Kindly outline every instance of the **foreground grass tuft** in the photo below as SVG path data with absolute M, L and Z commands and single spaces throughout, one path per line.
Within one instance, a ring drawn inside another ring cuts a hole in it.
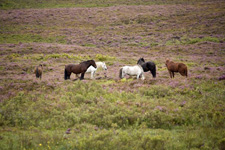
M 1 108 L 0 125 L 14 129 L 19 128 L 20 130 L 31 129 L 24 132 L 19 131 L 13 134 L 3 131 L 1 143 L 7 149 L 11 147 L 14 148 L 24 147 L 31 148 L 37 147 L 41 148 L 49 146 L 56 149 L 64 148 L 89 149 L 95 147 L 95 149 L 100 149 L 104 147 L 108 149 L 119 149 L 117 148 L 127 149 L 132 147 L 135 149 L 169 149 L 178 148 L 187 149 L 191 147 L 196 148 L 200 146 L 207 147 L 220 147 L 224 133 L 224 114 L 222 106 L 225 94 L 222 88 L 223 83 L 215 84 L 212 82 L 205 82 L 194 89 L 187 89 L 183 90 L 158 86 L 140 90 L 140 92 L 131 93 L 119 92 L 115 91 L 112 93 L 107 90 L 100 87 L 102 83 L 94 82 L 85 83 L 80 80 L 69 85 L 65 88 L 57 87 L 52 92 L 58 94 L 50 97 L 31 92 L 31 93 L 20 92 L 16 96 L 4 101 L 0 104 Z M 21 141 L 9 146 L 6 143 L 10 141 Z M 66 128 L 72 128 L 71 134 L 65 134 Z M 214 143 L 215 138 L 210 139 L 211 136 L 215 136 L 218 141 Z M 207 137 L 207 140 L 203 138 L 199 139 L 199 136 Z M 204 136 L 209 133 L 210 136 Z M 199 126 L 202 130 L 198 130 Z

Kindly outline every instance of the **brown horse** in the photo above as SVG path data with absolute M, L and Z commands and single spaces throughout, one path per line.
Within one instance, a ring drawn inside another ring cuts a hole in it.
M 70 77 L 71 73 L 77 74 L 76 75 L 81 73 L 81 75 L 80 80 L 84 79 L 84 75 L 86 71 L 91 65 L 96 68 L 97 68 L 96 64 L 94 60 L 87 60 L 89 61 L 84 61 L 79 64 L 75 65 L 76 64 L 70 64 L 65 66 L 64 77 L 65 80 L 70 79 Z
M 186 76 L 187 77 L 188 76 L 187 72 L 188 74 L 187 66 L 185 64 L 181 63 L 176 63 L 172 61 L 168 60 L 166 60 L 166 65 L 169 72 L 171 78 L 174 78 L 174 72 L 179 72 L 182 76 Z
M 43 69 L 42 64 L 38 64 L 40 65 L 36 67 L 34 71 L 34 72 L 36 76 L 36 78 L 40 78 L 41 80 L 42 76 L 42 73 Z

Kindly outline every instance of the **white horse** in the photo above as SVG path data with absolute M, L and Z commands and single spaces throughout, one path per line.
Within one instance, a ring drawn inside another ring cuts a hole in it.
M 139 65 L 134 65 L 136 66 L 125 66 L 121 68 L 120 69 L 119 76 L 121 79 L 124 78 L 125 75 L 136 76 L 137 76 L 137 80 L 138 78 L 139 80 L 140 76 L 143 81 L 145 79 L 144 74 L 143 68 Z
M 103 70 L 107 70 L 107 68 L 105 62 L 96 62 L 96 64 L 97 68 L 95 68 L 92 66 L 91 66 L 87 69 L 86 73 L 91 73 L 91 79 L 95 78 L 95 73 L 99 67 L 102 67 Z

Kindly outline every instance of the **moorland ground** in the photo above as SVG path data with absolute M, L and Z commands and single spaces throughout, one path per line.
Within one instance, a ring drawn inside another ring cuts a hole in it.
M 19 2 L 14 0 L 10 2 L 3 0 L 0 6 L 0 65 L 0 149 L 150 149 L 225 149 L 225 117 L 225 81 L 221 80 L 225 74 L 225 2 L 204 0 L 192 1 L 134 1 L 130 2 L 120 1 L 86 1 L 86 3 L 78 2 L 74 4 L 72 0 L 67 2 L 43 1 L 37 2 L 24 0 Z M 75 64 L 88 59 L 107 62 L 108 71 L 98 70 L 95 80 L 91 80 L 89 74 L 85 74 L 85 79 L 81 81 L 76 79 L 75 75 L 71 75 L 71 80 L 64 81 L 64 66 L 70 63 Z M 135 65 L 140 57 L 144 57 L 146 61 L 154 61 L 157 67 L 157 77 L 153 79 L 150 72 L 144 72 L 146 79 L 143 81 L 127 76 L 127 79 L 119 79 L 119 68 L 125 65 Z M 188 67 L 188 79 L 177 73 L 174 79 L 170 79 L 165 63 L 167 58 L 179 62 L 185 63 Z M 33 70 L 39 64 L 43 64 L 43 71 L 42 80 L 36 79 Z

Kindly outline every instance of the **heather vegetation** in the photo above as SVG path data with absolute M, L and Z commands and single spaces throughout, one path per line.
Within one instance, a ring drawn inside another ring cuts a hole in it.
M 186 150 L 190 149 L 215 150 L 225 150 L 225 65 L 224 61 L 225 53 L 225 17 L 224 13 L 225 1 L 199 0 L 195 1 L 181 0 L 145 0 L 135 1 L 116 0 L 112 1 L 106 0 L 87 0 L 83 1 L 69 0 L 65 1 L 45 0 L 36 1 L 32 0 L 0 0 L 0 65 L 0 149 L 45 149 L 112 150 L 147 150 L 151 149 L 160 150 Z M 90 79 L 90 74 L 85 74 L 84 80 L 79 80 L 73 73 L 70 80 L 64 80 L 64 69 L 66 65 L 71 63 L 75 64 L 88 59 L 106 62 L 108 70 L 97 69 L 95 81 Z M 135 65 L 140 57 L 144 57 L 146 61 L 153 61 L 157 67 L 156 78 L 152 78 L 151 72 L 144 72 L 146 80 L 138 80 L 132 77 L 119 78 L 119 68 L 126 65 Z M 167 58 L 177 62 L 185 63 L 188 68 L 188 78 L 176 73 L 175 78 L 171 80 L 165 64 Z M 42 79 L 35 79 L 34 68 L 40 64 L 43 65 Z

